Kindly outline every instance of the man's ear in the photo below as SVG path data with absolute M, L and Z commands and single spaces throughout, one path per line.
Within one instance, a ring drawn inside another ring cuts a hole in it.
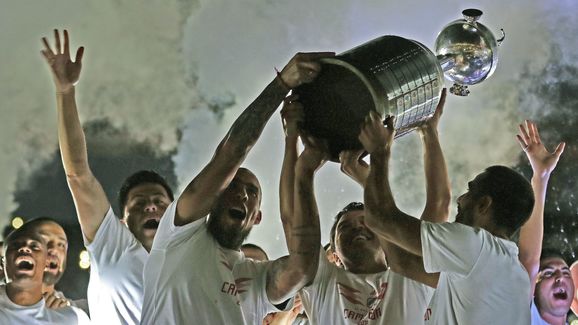
M 334 260 L 334 264 L 338 266 L 339 267 L 343 267 L 343 264 L 339 257 L 337 253 L 333 252 L 332 252 Z
M 491 197 L 487 195 L 485 195 L 478 199 L 476 203 L 476 208 L 478 213 L 486 215 L 490 213 L 493 201 Z
M 260 209 L 257 213 L 256 217 L 255 218 L 254 225 L 256 225 L 260 224 L 262 217 L 262 213 Z

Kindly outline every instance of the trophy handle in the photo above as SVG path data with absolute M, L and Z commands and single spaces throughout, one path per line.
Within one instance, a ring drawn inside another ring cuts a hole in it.
M 506 36 L 503 28 L 501 29 L 500 30 L 501 34 L 502 34 L 501 38 L 496 41 L 498 46 L 500 46 L 503 41 L 504 41 L 505 37 Z

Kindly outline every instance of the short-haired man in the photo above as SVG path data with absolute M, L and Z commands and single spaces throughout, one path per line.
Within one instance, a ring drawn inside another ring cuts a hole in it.
M 55 29 L 55 46 L 53 51 L 45 37 L 42 39 L 45 47 L 42 53 L 51 70 L 56 90 L 58 119 L 58 134 L 61 154 L 68 185 L 73 197 L 85 244 L 91 260 L 91 272 L 87 295 L 92 319 L 96 324 L 140 324 L 143 296 L 143 280 L 142 271 L 153 241 L 161 217 L 173 198 L 171 190 L 164 179 L 153 171 L 140 171 L 127 178 L 121 188 L 119 199 L 122 221 L 115 216 L 110 203 L 101 185 L 92 172 L 88 163 L 86 142 L 78 114 L 75 97 L 75 86 L 80 76 L 84 47 L 77 49 L 75 63 L 70 60 L 68 31 L 64 30 L 64 41 L 61 47 L 60 33 Z
M 38 232 L 36 225 L 26 224 L 12 232 L 5 240 L 5 254 L 2 262 L 5 270 L 7 285 L 0 285 L 0 324 L 89 324 L 89 319 L 83 311 L 74 307 L 66 306 L 56 309 L 50 309 L 46 306 L 42 293 L 44 270 L 48 263 L 47 258 L 47 247 L 43 237 Z
M 541 253 L 540 269 L 535 287 L 533 303 L 531 308 L 532 318 L 531 325 L 563 325 L 567 324 L 567 316 L 573 301 L 575 290 L 574 283 L 568 265 L 562 256 L 558 252 L 546 250 Z
M 62 292 L 56 290 L 55 285 L 59 282 L 63 275 L 66 268 L 68 245 L 68 241 L 67 236 L 64 230 L 56 220 L 46 217 L 41 217 L 30 220 L 27 223 L 29 227 L 34 227 L 46 243 L 47 249 L 47 264 L 44 272 L 42 292 L 46 302 L 46 306 L 53 309 L 71 305 L 79 308 L 88 314 L 88 305 L 86 299 L 72 300 L 67 299 Z
M 199 324 L 259 324 L 268 313 L 289 307 L 288 301 L 304 285 L 309 281 L 316 266 L 318 250 L 311 249 L 319 239 L 319 233 L 308 229 L 309 218 L 305 217 L 295 225 L 301 233 L 289 251 L 289 255 L 273 261 L 260 263 L 244 258 L 239 249 L 254 225 L 259 224 L 261 220 L 260 206 L 262 193 L 257 177 L 249 170 L 240 166 L 260 135 L 266 123 L 290 90 L 304 83 L 312 81 L 319 73 L 321 66 L 316 60 L 333 55 L 332 53 L 301 53 L 294 56 L 278 75 L 235 121 L 208 164 L 187 186 L 181 195 L 167 210 L 159 226 L 151 252 L 145 267 L 145 294 L 142 324 L 194 323 Z
M 330 232 L 330 243 L 336 265 L 330 262 L 321 254 L 315 280 L 300 291 L 305 309 L 312 324 L 342 324 L 361 323 L 384 324 L 418 324 L 423 321 L 423 313 L 433 292 L 432 288 L 401 275 L 402 268 L 409 275 L 428 281 L 429 286 L 435 287 L 438 276 L 426 274 L 419 258 L 386 243 L 381 243 L 377 235 L 364 224 L 364 203 L 352 202 L 338 213 Z M 443 110 L 446 93 L 444 89 L 440 103 L 432 119 L 419 129 L 424 144 L 425 168 L 427 183 L 427 200 L 423 215 L 423 219 L 440 222 L 447 219 L 450 199 L 450 188 L 444 159 L 437 133 L 437 125 Z M 291 183 L 283 179 L 283 174 L 288 179 L 295 177 L 294 193 L 282 188 L 281 201 L 294 201 L 294 211 L 283 213 L 284 218 L 283 223 L 286 228 L 291 226 L 291 218 L 303 214 L 318 216 L 313 189 L 315 169 L 309 167 L 306 158 L 311 155 L 307 153 L 307 147 L 294 165 L 294 176 L 289 175 L 292 169 L 290 163 L 285 163 L 293 157 L 294 143 L 286 141 L 286 150 L 281 184 Z M 341 152 L 341 170 L 361 185 L 365 184 L 369 172 L 367 164 L 361 159 L 362 151 L 356 152 Z M 290 111 L 299 108 L 298 100 L 286 104 L 283 110 Z M 311 141 L 305 135 L 305 144 Z M 290 237 L 291 233 L 286 231 L 286 236 Z
M 445 325 L 460 324 L 530 324 L 529 306 L 530 284 L 527 272 L 518 259 L 518 246 L 508 239 L 528 220 L 535 202 L 530 183 L 521 175 L 509 168 L 501 166 L 491 166 L 468 183 L 468 191 L 458 198 L 458 211 L 456 222 L 436 224 L 416 219 L 402 212 L 396 205 L 389 183 L 389 161 L 394 135 L 394 117 L 388 116 L 384 123 L 378 114 L 372 111 L 366 118 L 359 139 L 370 154 L 370 172 L 365 188 L 366 222 L 382 239 L 398 246 L 415 255 L 423 257 L 423 265 L 426 272 L 440 272 L 438 284 L 425 315 L 426 324 L 441 324 Z

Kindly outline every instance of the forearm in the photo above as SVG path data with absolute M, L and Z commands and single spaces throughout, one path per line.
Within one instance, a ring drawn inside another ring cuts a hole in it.
M 364 193 L 366 220 L 367 225 L 380 236 L 380 239 L 395 245 L 413 255 L 422 256 L 420 232 L 420 220 L 406 214 L 399 209 L 396 204 L 390 186 L 388 177 L 389 167 L 389 151 L 380 151 L 372 153 L 370 157 L 371 163 L 370 172 L 366 182 Z
M 439 140 L 438 133 L 436 129 L 429 127 L 424 127 L 420 132 L 422 141 L 424 148 L 424 166 L 426 181 L 426 204 L 421 219 L 426 221 L 435 222 L 447 222 L 449 214 L 449 209 L 451 201 L 451 187 L 446 164 Z
M 321 241 L 319 213 L 314 193 L 314 177 L 315 169 L 301 168 L 298 166 L 295 172 L 295 189 L 294 187 L 295 198 L 294 213 L 291 224 L 291 233 L 289 249 L 290 258 L 298 268 L 304 270 L 305 283 L 312 281 L 315 275 L 317 268 Z
M 294 215 L 291 224 L 291 237 L 287 238 L 289 255 L 275 261 L 268 274 L 267 289 L 269 299 L 274 304 L 280 303 L 293 296 L 300 289 L 313 281 L 317 270 L 320 250 L 320 232 L 318 210 L 313 194 L 313 171 L 304 171 L 297 168 L 295 186 L 295 202 Z
M 256 142 L 261 134 L 267 122 L 280 104 L 284 98 L 288 91 L 277 79 L 274 79 L 263 91 L 242 113 L 233 124 L 226 137 L 225 145 L 229 146 L 232 152 L 235 156 L 230 158 L 240 160 L 244 159 L 248 152 Z
M 64 169 L 68 177 L 81 177 L 90 173 L 88 161 L 85 137 L 78 114 L 75 97 L 75 89 L 73 88 L 65 93 L 57 93 L 58 127 L 58 133 L 59 143 Z
M 294 198 L 295 165 L 297 160 L 298 144 L 298 135 L 289 135 L 285 137 L 285 149 L 280 180 L 279 192 L 280 200 L 280 213 L 287 245 L 289 245 L 289 240 L 291 237 L 291 224 L 293 216 Z
M 545 199 L 549 179 L 549 175 L 533 175 L 531 182 L 535 198 L 535 202 L 533 210 L 529 219 L 522 227 L 520 231 L 519 244 L 519 259 L 528 272 L 531 279 L 534 280 L 538 274 L 543 237 L 544 226 L 543 223 Z
M 241 114 L 235 121 L 226 135 L 217 148 L 211 160 L 205 167 L 187 186 L 177 201 L 177 212 L 175 216 L 175 225 L 180 226 L 190 223 L 207 215 L 218 197 L 234 177 L 249 151 L 259 138 L 266 123 L 282 101 L 287 91 L 275 78 L 263 91 Z
M 380 230 L 388 221 L 385 219 L 390 217 L 392 212 L 397 209 L 390 187 L 388 178 L 389 168 L 388 162 L 390 154 L 383 149 L 370 155 L 370 159 L 371 165 L 369 174 L 366 181 L 364 192 L 364 200 L 366 211 L 369 213 L 366 216 L 367 221 L 373 226 Z

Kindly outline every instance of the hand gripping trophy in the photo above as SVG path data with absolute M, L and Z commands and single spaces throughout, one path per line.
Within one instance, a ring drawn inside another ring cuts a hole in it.
M 476 9 L 463 10 L 463 19 L 458 19 L 445 26 L 438 36 L 435 45 L 435 54 L 419 42 L 396 36 L 387 35 L 373 40 L 333 57 L 322 60 L 323 69 L 317 79 L 312 83 L 302 85 L 295 90 L 305 108 L 305 130 L 315 137 L 327 139 L 332 160 L 338 161 L 339 151 L 350 149 L 360 149 L 361 145 L 357 140 L 360 124 L 371 109 L 384 116 L 388 114 L 396 116 L 396 137 L 406 134 L 414 129 L 433 115 L 439 100 L 443 86 L 443 76 L 453 82 L 450 92 L 456 95 L 465 96 L 469 94 L 468 86 L 476 84 L 488 78 L 495 70 L 497 62 L 497 48 L 504 38 L 503 29 L 501 39 L 497 40 L 487 27 L 478 22 L 482 12 Z

